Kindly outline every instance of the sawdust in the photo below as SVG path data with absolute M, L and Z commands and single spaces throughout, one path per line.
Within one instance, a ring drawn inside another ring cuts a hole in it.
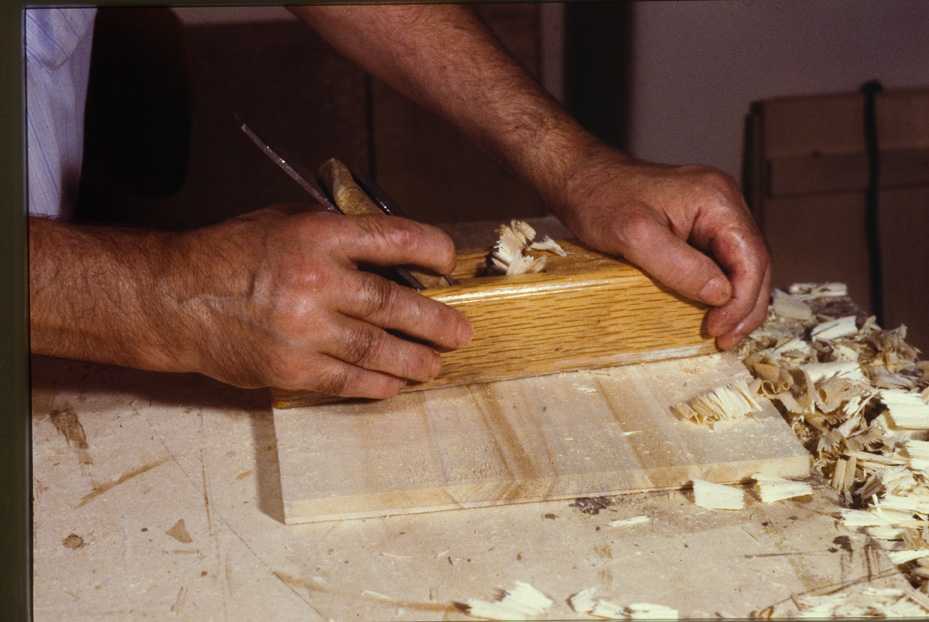
M 69 447 L 75 449 L 80 465 L 91 465 L 94 463 L 89 451 L 89 444 L 83 427 L 77 415 L 73 412 L 67 409 L 57 409 L 49 412 L 49 418 L 55 428 L 65 439 Z
M 613 500 L 606 497 L 578 497 L 569 506 L 574 507 L 584 514 L 593 515 L 597 515 L 602 510 L 613 504 Z
M 182 543 L 188 544 L 194 542 L 188 531 L 183 519 L 179 519 L 174 526 L 164 533 Z
M 82 537 L 74 533 L 70 533 L 62 542 L 62 545 L 67 548 L 74 550 L 76 550 L 86 545 Z

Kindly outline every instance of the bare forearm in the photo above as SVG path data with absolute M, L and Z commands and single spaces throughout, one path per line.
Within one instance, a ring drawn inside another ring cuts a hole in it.
M 190 366 L 184 358 L 179 326 L 169 326 L 167 320 L 174 297 L 168 293 L 172 284 L 166 278 L 168 236 L 164 234 L 91 227 L 78 227 L 33 217 L 29 225 L 30 263 L 30 307 L 32 351 L 40 354 L 130 366 L 145 369 L 187 371 Z
M 425 381 L 434 377 L 442 366 L 438 353 L 425 342 L 444 348 L 457 348 L 470 338 L 470 325 L 459 312 L 356 267 L 360 264 L 417 265 L 445 274 L 454 268 L 455 252 L 451 240 L 438 229 L 403 219 L 384 216 L 338 216 L 297 205 L 276 205 L 205 228 L 183 233 L 160 233 L 70 226 L 42 219 L 30 220 L 30 270 L 32 352 L 128 366 L 155 371 L 198 372 L 240 387 L 272 386 L 359 397 L 386 397 L 395 393 L 409 380 Z
M 334 7 L 333 6 L 293 7 L 292 11 L 309 23 L 348 58 L 412 99 L 454 123 L 475 142 L 532 185 L 547 203 L 556 211 L 565 199 L 563 195 L 576 166 L 602 145 L 588 133 L 507 54 L 469 8 L 453 5 L 427 5 Z

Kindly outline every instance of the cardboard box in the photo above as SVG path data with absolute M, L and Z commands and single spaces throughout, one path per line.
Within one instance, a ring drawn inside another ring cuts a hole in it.
M 851 296 L 867 311 L 873 312 L 871 265 L 877 259 L 869 250 L 866 215 L 870 160 L 865 139 L 865 96 L 861 93 L 772 99 L 754 104 L 749 116 L 745 176 L 746 196 L 774 254 L 774 286 L 784 288 L 795 282 L 840 281 L 848 284 Z M 879 245 L 882 322 L 887 329 L 906 324 L 910 342 L 929 355 L 929 88 L 879 91 L 874 104 L 878 143 L 877 240 Z

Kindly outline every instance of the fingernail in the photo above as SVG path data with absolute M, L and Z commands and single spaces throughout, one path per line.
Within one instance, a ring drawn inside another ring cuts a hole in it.
M 436 354 L 430 376 L 433 379 L 437 377 L 441 371 L 442 367 L 442 360 L 439 354 L 437 352 Z
M 473 328 L 471 324 L 467 319 L 464 319 L 459 325 L 457 339 L 459 346 L 463 346 L 469 343 L 473 336 Z
M 727 350 L 732 348 L 740 343 L 744 338 L 746 336 L 738 333 L 728 333 L 725 335 L 717 338 L 717 346 L 722 350 Z
M 716 306 L 723 304 L 728 300 L 731 294 L 730 286 L 728 280 L 723 277 L 716 277 L 707 282 L 703 287 L 698 295 L 699 299 L 704 302 L 711 305 Z

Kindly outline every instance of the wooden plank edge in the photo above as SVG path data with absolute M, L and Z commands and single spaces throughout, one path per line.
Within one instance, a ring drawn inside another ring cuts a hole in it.
M 493 482 L 429 489 L 392 491 L 378 494 L 365 494 L 297 501 L 284 504 L 284 518 L 287 525 L 404 515 L 550 501 L 571 500 L 580 497 L 613 496 L 636 493 L 687 489 L 692 480 L 689 465 L 661 468 L 642 474 L 630 485 L 611 486 L 606 482 L 599 486 L 586 484 L 590 478 L 580 475 L 568 479 L 551 477 L 528 480 L 515 484 L 511 482 Z M 798 442 L 799 451 L 793 456 L 779 458 L 761 467 L 756 460 L 721 463 L 708 473 L 701 473 L 701 479 L 722 484 L 744 484 L 754 474 L 760 471 L 786 478 L 807 479 L 811 472 L 811 456 Z M 596 475 L 599 480 L 628 480 L 629 473 L 622 471 Z
M 512 377 L 505 379 L 490 375 L 469 381 L 469 384 L 480 384 L 492 382 L 503 382 L 531 377 L 543 377 L 549 375 L 582 371 L 594 371 L 619 366 L 685 358 L 718 353 L 719 351 L 712 341 L 683 347 L 643 352 L 620 352 L 600 359 L 594 364 L 552 370 L 543 374 L 529 370 L 524 373 L 514 372 Z M 338 403 L 348 403 L 352 402 L 367 403 L 372 400 L 346 398 L 337 396 L 319 394 L 296 390 L 292 391 L 271 388 L 272 408 L 282 410 Z M 431 383 L 423 383 L 409 384 L 401 393 L 417 392 L 450 388 L 459 385 L 450 383 L 443 383 L 439 380 Z

